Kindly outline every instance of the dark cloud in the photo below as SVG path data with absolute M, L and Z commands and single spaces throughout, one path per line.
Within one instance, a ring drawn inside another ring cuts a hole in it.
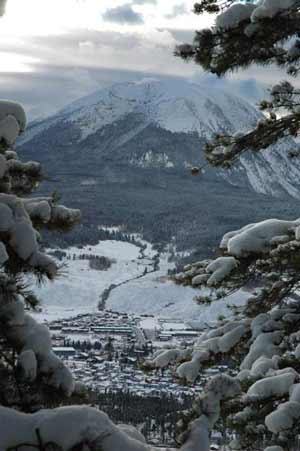
M 103 15 L 103 19 L 106 21 L 121 24 L 139 25 L 144 23 L 144 20 L 142 14 L 135 12 L 132 7 L 132 4 L 126 2 L 126 4 L 113 8 L 107 10 Z
M 188 13 L 188 9 L 185 3 L 180 3 L 182 4 L 175 5 L 170 13 L 165 15 L 166 18 L 171 19 L 172 19 L 185 14 Z

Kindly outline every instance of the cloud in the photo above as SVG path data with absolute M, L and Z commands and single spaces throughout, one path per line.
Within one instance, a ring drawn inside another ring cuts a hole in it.
M 28 73 L 11 73 L 1 74 L 0 79 L 0 97 L 10 99 L 19 102 L 23 105 L 30 120 L 42 118 L 55 113 L 69 103 L 91 93 L 115 83 L 122 82 L 129 80 L 135 81 L 140 79 L 142 75 L 138 72 L 105 69 L 83 68 L 68 66 L 50 66 L 45 64 L 38 67 L 38 72 Z
M 5 13 L 7 0 L 0 0 L 0 16 L 3 16 Z
M 246 77 L 242 79 L 232 77 L 220 78 L 215 75 L 211 74 L 199 74 L 192 77 L 191 81 L 198 83 L 205 87 L 209 90 L 222 89 L 232 93 L 232 94 L 243 98 L 247 101 L 256 107 L 260 100 L 267 98 L 268 94 L 267 92 L 268 84 L 261 82 L 250 76 L 248 71 Z
M 60 35 L 27 37 L 22 40 L 9 43 L 0 41 L 0 52 L 5 60 L 5 53 L 31 57 L 33 62 L 27 64 L 29 71 L 25 73 L 16 73 L 0 71 L 0 98 L 9 98 L 23 102 L 30 113 L 30 118 L 52 113 L 72 101 L 91 92 L 119 81 L 139 80 L 146 77 L 176 77 L 198 81 L 202 80 L 203 73 L 200 67 L 194 64 L 187 64 L 180 59 L 173 56 L 173 50 L 176 44 L 183 41 L 190 42 L 194 32 L 187 30 L 148 30 L 140 29 L 119 31 L 105 30 L 97 31 L 80 29 Z M 255 78 L 259 81 L 271 85 L 274 78 L 279 79 L 280 73 L 262 68 L 251 68 L 233 75 L 241 79 Z M 240 94 L 247 95 L 254 98 L 255 87 L 250 82 L 239 85 Z M 211 89 L 218 83 L 226 83 L 214 77 L 208 80 L 207 89 Z M 234 84 L 236 90 L 238 83 Z
M 102 16 L 104 21 L 111 22 L 123 25 L 125 24 L 136 25 L 144 24 L 144 20 L 142 14 L 135 12 L 132 7 L 132 4 L 126 2 L 126 4 L 113 8 L 107 10 Z
M 159 73 L 114 69 L 83 68 L 68 66 L 41 65 L 37 73 L 9 73 L 0 75 L 0 97 L 14 100 L 23 104 L 30 120 L 39 119 L 55 113 L 73 101 L 116 83 L 132 81 L 142 83 L 146 81 L 181 79 L 181 76 L 165 76 Z M 253 79 L 237 80 L 220 79 L 215 76 L 201 74 L 197 76 L 186 78 L 199 83 L 208 91 L 215 88 L 224 89 L 242 97 L 254 104 L 260 99 L 265 97 L 263 87 Z
M 0 51 L 18 55 L 29 56 L 40 62 L 36 64 L 30 64 L 34 71 L 39 71 L 40 65 L 57 66 L 67 66 L 84 68 L 109 69 L 136 71 L 166 75 L 183 75 L 193 73 L 200 70 L 192 64 L 188 65 L 173 56 L 174 47 L 179 43 L 169 30 L 148 30 L 140 29 L 138 30 L 121 31 L 103 30 L 99 31 L 85 30 L 77 30 L 61 35 L 31 37 L 9 44 L 0 41 Z
M 145 4 L 157 4 L 157 0 L 132 0 L 132 4 L 140 5 Z
M 169 31 L 176 41 L 180 42 L 181 43 L 192 43 L 195 35 L 195 31 L 194 30 L 176 29 L 168 28 L 165 30 Z
M 30 122 L 36 119 L 41 119 L 50 115 L 54 114 L 68 104 L 82 97 L 115 84 L 129 81 L 141 83 L 146 81 L 178 79 L 181 77 L 172 77 L 159 74 L 136 71 L 113 69 L 108 69 L 80 68 L 64 66 L 50 66 L 44 65 L 39 68 L 39 72 L 34 74 L 8 73 L 0 77 L 0 97 L 7 98 L 19 102 L 24 106 Z
M 166 30 L 159 30 L 119 31 L 105 30 L 97 31 L 80 29 L 60 35 L 27 37 L 22 40 L 8 43 L 0 41 L 0 54 L 9 54 L 19 55 L 23 58 L 30 56 L 33 60 L 28 66 L 28 73 L 17 73 L 0 71 L 0 98 L 8 98 L 24 103 L 31 119 L 51 114 L 70 102 L 103 87 L 119 82 L 132 80 L 137 81 L 147 77 L 175 77 L 188 76 L 199 70 L 193 65 L 187 65 L 179 59 L 173 56 L 173 50 L 177 42 L 171 32 Z
M 193 64 L 188 64 L 173 56 L 174 47 L 181 42 L 191 42 L 195 31 L 180 29 L 150 29 L 146 27 L 120 27 L 116 29 L 89 30 L 80 28 L 71 30 L 67 33 L 61 34 L 26 36 L 22 39 L 8 40 L 0 40 L 0 51 L 2 62 L 0 73 L 0 98 L 9 98 L 24 103 L 31 119 L 50 114 L 60 109 L 68 103 L 103 87 L 122 81 L 137 81 L 146 77 L 159 78 L 174 77 L 200 81 L 203 73 L 200 67 Z M 244 95 L 249 95 L 252 99 L 256 91 L 256 85 L 247 81 L 250 77 L 269 84 L 275 78 L 280 78 L 278 71 L 254 68 L 232 75 L 247 80 L 242 84 L 235 83 L 235 89 Z M 26 63 L 28 73 L 13 73 L 13 69 L 5 68 L 6 54 L 18 56 L 22 59 L 32 58 Z M 219 81 L 210 79 L 206 89 L 211 89 Z
M 165 17 L 169 19 L 173 19 L 177 17 L 188 13 L 188 9 L 186 4 L 184 3 L 180 3 L 182 4 L 174 5 L 171 13 L 165 15 Z

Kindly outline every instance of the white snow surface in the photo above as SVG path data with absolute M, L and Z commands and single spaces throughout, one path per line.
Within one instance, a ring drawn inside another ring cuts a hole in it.
M 104 241 L 95 246 L 85 246 L 81 248 L 72 247 L 67 250 L 67 254 L 71 256 L 75 255 L 90 254 L 101 256 L 105 256 L 117 260 L 112 265 L 110 269 L 106 271 L 99 271 L 90 269 L 88 260 L 67 260 L 62 261 L 68 266 L 64 270 L 64 274 L 53 282 L 36 288 L 36 293 L 42 300 L 43 313 L 38 315 L 48 319 L 53 319 L 57 317 L 67 317 L 79 313 L 91 313 L 97 310 L 97 305 L 99 301 L 99 297 L 106 288 L 113 284 L 119 283 L 131 278 L 139 275 L 142 271 L 139 266 L 139 262 L 137 259 L 139 255 L 139 248 L 129 243 L 113 241 Z
M 227 233 L 223 236 L 219 248 L 227 250 L 229 254 L 238 257 L 244 257 L 254 253 L 263 253 L 269 251 L 273 245 L 287 242 L 292 240 L 293 234 L 296 239 L 298 235 L 299 219 L 293 221 L 289 221 L 274 219 L 270 219 L 260 222 L 248 225 L 238 230 Z M 213 263 L 216 263 L 219 259 L 218 259 Z
M 84 442 L 84 449 L 91 449 L 107 451 L 145 451 L 158 450 L 158 448 L 145 444 L 141 435 L 131 427 L 127 426 L 117 426 L 113 424 L 106 414 L 98 410 L 85 406 L 71 406 L 48 410 L 44 409 L 30 415 L 0 406 L 1 421 L 0 428 L 0 447 L 2 451 L 17 446 L 22 442 L 31 444 L 23 448 L 29 451 L 37 448 L 37 439 L 36 430 L 39 430 L 41 437 L 45 443 L 54 443 L 58 444 L 59 448 L 65 450 L 74 449 L 76 445 Z M 206 438 L 209 434 L 207 429 L 199 436 L 192 433 L 189 438 L 192 443 L 203 436 Z M 192 447 L 188 450 L 195 451 L 196 447 Z M 201 448 L 202 451 L 207 451 L 207 447 Z
M 34 289 L 41 300 L 42 312 L 34 314 L 40 321 L 44 319 L 50 320 L 71 317 L 80 313 L 89 313 L 96 312 L 100 294 L 112 284 L 118 284 L 143 274 L 145 266 L 151 271 L 150 261 L 153 251 L 148 244 L 145 254 L 147 258 L 143 260 L 139 259 L 139 248 L 130 243 L 115 241 L 103 241 L 94 246 L 86 246 L 81 249 L 71 247 L 66 252 L 70 255 L 91 254 L 110 257 L 117 261 L 106 271 L 99 271 L 90 269 L 88 260 L 63 260 L 68 266 L 64 271 L 64 275 L 52 282 Z M 193 320 L 193 327 L 200 327 L 206 323 L 217 319 L 219 315 L 229 316 L 228 304 L 243 305 L 250 294 L 244 292 L 240 292 L 225 300 L 221 300 L 207 307 L 199 305 L 192 299 L 201 292 L 189 287 L 177 285 L 166 277 L 167 271 L 173 265 L 167 262 L 167 253 L 161 257 L 159 271 L 148 274 L 141 278 L 130 281 L 111 291 L 106 307 L 117 311 L 138 314 L 151 314 L 169 319 Z
M 241 22 L 250 18 L 252 14 L 256 7 L 256 6 L 252 4 L 247 4 L 238 3 L 234 4 L 223 13 L 219 14 L 216 19 L 216 26 L 219 28 L 228 29 L 232 28 L 236 26 Z

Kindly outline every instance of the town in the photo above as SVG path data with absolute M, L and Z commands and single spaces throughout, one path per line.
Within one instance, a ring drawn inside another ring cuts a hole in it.
M 191 407 L 193 400 L 193 395 L 201 388 L 193 387 L 182 387 L 174 378 L 170 370 L 156 370 L 145 373 L 141 366 L 145 358 L 149 358 L 160 347 L 164 346 L 168 343 L 174 344 L 174 340 L 183 342 L 198 335 L 198 331 L 192 331 L 180 322 L 157 320 L 153 317 L 148 315 L 138 316 L 106 310 L 100 311 L 95 314 L 80 314 L 71 319 L 56 320 L 48 324 L 52 337 L 55 353 L 59 355 L 70 368 L 78 381 L 82 382 L 96 393 L 95 403 L 118 423 L 130 423 L 139 428 L 148 441 L 156 445 L 172 446 L 175 442 L 176 434 L 176 425 L 182 411 Z M 143 421 L 142 425 L 140 419 L 142 414 Z
M 97 394 L 93 402 L 118 423 L 126 422 L 138 427 L 149 442 L 155 445 L 173 446 L 176 439 L 176 425 L 182 412 L 190 408 L 197 394 L 201 393 L 209 376 L 223 370 L 219 367 L 204 371 L 195 384 L 182 385 L 182 381 L 177 380 L 172 369 L 156 369 L 144 371 L 143 362 L 161 348 L 191 345 L 201 332 L 190 328 L 180 320 L 157 318 L 152 315 L 134 315 L 108 310 L 104 310 L 96 313 L 80 314 L 68 319 L 59 319 L 47 323 L 51 333 L 54 351 L 72 371 L 76 379 Z M 141 425 L 141 411 L 144 420 Z M 213 442 L 218 443 L 218 435 Z
M 161 347 L 177 344 L 183 346 L 192 341 L 199 335 L 199 331 L 191 330 L 180 321 L 164 319 L 156 319 L 149 315 L 136 316 L 107 310 L 91 314 L 80 314 L 72 318 L 54 321 L 48 324 L 52 337 L 55 354 L 60 356 L 71 369 L 76 378 L 88 386 L 100 392 L 119 390 L 128 390 L 139 395 L 157 395 L 163 392 L 181 397 L 182 393 L 192 395 L 201 391 L 199 384 L 185 387 L 176 382 L 171 370 L 162 370 L 158 369 L 146 373 L 141 368 L 141 363 Z

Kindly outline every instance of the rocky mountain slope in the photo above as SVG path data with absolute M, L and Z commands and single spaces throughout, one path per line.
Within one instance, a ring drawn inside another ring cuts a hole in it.
M 292 140 L 287 139 L 256 157 L 250 154 L 243 157 L 240 164 L 230 171 L 225 172 L 209 169 L 198 179 L 190 177 L 188 166 L 204 162 L 202 150 L 206 140 L 212 137 L 215 132 L 231 132 L 244 131 L 254 126 L 262 115 L 244 100 L 230 93 L 216 88 L 208 93 L 207 87 L 182 81 L 164 82 L 153 80 L 145 80 L 140 82 L 118 84 L 72 103 L 56 115 L 38 123 L 33 123 L 18 144 L 27 156 L 40 160 L 64 197 L 83 209 L 86 222 L 90 224 L 126 224 L 132 229 L 143 231 L 150 240 L 160 241 L 175 236 L 189 248 L 193 242 L 208 237 L 210 244 L 214 243 L 218 232 L 230 227 L 246 222 L 248 217 L 257 220 L 268 213 L 273 214 L 281 211 L 281 201 L 272 199 L 268 196 L 298 197 L 300 188 L 300 164 L 287 159 L 287 151 L 296 146 Z M 289 200 L 285 204 L 284 214 L 290 213 Z M 48 189 L 54 189 L 54 184 L 50 182 Z M 220 217 L 225 225 L 220 226 Z

